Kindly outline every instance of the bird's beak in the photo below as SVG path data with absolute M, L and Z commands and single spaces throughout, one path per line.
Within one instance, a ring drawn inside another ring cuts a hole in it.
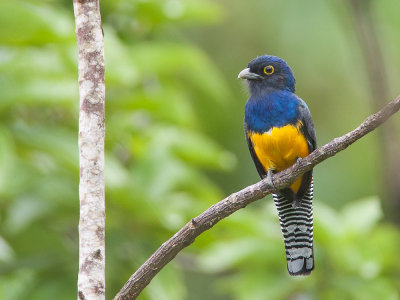
M 238 74 L 238 79 L 258 80 L 264 79 L 263 78 L 263 77 L 255 73 L 250 72 L 250 68 L 247 68 L 243 70 Z

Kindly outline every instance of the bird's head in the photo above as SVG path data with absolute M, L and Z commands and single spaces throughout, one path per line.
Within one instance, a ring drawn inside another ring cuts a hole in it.
M 295 80 L 293 72 L 284 60 L 278 57 L 269 55 L 264 55 L 256 58 L 249 62 L 248 67 L 243 70 L 239 73 L 238 78 L 247 80 L 251 93 L 261 92 L 266 89 L 271 88 L 286 90 L 293 92 L 295 91 Z

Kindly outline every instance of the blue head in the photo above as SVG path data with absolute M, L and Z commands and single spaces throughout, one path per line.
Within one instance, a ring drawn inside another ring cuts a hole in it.
M 293 72 L 284 60 L 278 57 L 270 55 L 264 55 L 256 58 L 249 62 L 248 67 L 239 73 L 238 78 L 247 79 L 249 86 L 250 92 L 252 95 L 261 93 L 269 88 L 284 90 L 295 93 L 295 80 Z

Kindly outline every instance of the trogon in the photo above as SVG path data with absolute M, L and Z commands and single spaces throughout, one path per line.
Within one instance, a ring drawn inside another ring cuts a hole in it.
M 249 151 L 261 178 L 267 177 L 270 182 L 272 173 L 279 172 L 293 165 L 316 149 L 316 138 L 314 126 L 309 109 L 305 102 L 295 94 L 295 78 L 293 72 L 284 60 L 275 56 L 265 55 L 253 59 L 244 70 L 239 73 L 238 77 L 247 81 L 250 95 L 245 107 L 244 129 Z M 313 211 L 312 207 L 313 193 L 313 176 L 311 170 L 300 177 L 290 186 L 272 195 L 277 209 L 285 246 L 288 271 L 290 275 L 309 275 L 314 268 L 313 239 Z

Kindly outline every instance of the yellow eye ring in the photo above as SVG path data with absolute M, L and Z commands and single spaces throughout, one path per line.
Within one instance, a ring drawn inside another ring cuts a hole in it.
M 267 65 L 269 66 L 264 67 L 264 73 L 267 75 L 272 75 L 274 72 L 274 67 L 271 65 Z

